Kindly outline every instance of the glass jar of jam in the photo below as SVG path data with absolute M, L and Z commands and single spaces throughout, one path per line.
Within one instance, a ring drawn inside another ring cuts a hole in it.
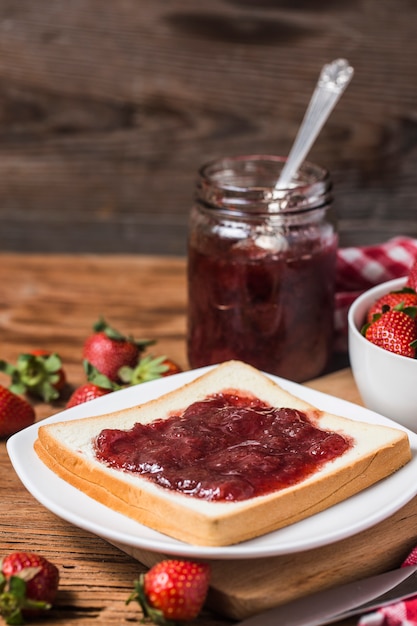
M 190 215 L 188 250 L 188 294 L 187 347 L 190 366 L 194 368 L 233 359 L 241 360 L 267 372 L 298 382 L 316 377 L 326 368 L 332 352 L 336 255 L 338 242 L 337 232 L 331 218 L 332 196 L 329 172 L 317 165 L 305 162 L 287 190 L 277 190 L 276 186 L 285 158 L 272 156 L 251 155 L 220 159 L 204 165 L 199 172 L 195 202 Z

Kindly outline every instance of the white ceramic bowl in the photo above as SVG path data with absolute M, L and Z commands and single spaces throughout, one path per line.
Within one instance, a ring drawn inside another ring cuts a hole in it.
M 350 362 L 354 378 L 363 401 L 366 407 L 387 417 L 417 433 L 417 360 L 392 353 L 371 343 L 359 332 L 364 323 L 366 313 L 372 303 L 381 296 L 388 292 L 402 287 L 406 281 L 405 277 L 386 282 L 367 291 L 356 299 L 352 304 L 348 313 L 349 352 Z

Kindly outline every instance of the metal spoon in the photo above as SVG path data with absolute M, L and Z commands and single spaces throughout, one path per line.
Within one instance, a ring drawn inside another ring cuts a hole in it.
M 315 89 L 298 133 L 275 188 L 276 190 L 286 189 L 302 163 L 315 140 L 334 107 L 346 88 L 353 76 L 354 70 L 345 59 L 339 59 L 323 66 Z

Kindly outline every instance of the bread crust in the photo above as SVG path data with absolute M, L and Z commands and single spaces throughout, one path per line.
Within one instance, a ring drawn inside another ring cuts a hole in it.
M 289 525 L 330 507 L 359 492 L 394 472 L 412 459 L 407 433 L 394 428 L 358 422 L 326 413 L 288 392 L 252 367 L 237 361 L 231 361 L 218 366 L 190 383 L 145 404 L 109 414 L 40 426 L 34 446 L 39 458 L 57 475 L 99 502 L 153 529 L 185 542 L 197 545 L 222 546 L 238 543 Z M 108 467 L 95 458 L 91 441 L 104 428 L 130 428 L 137 420 L 147 424 L 155 419 L 166 419 L 174 412 L 185 409 L 192 403 L 213 393 L 239 389 L 243 393 L 249 393 L 274 406 L 294 408 L 305 412 L 318 427 L 342 433 L 354 441 L 351 450 L 323 467 L 311 476 L 294 486 L 239 502 L 208 502 L 162 488 L 141 477 Z

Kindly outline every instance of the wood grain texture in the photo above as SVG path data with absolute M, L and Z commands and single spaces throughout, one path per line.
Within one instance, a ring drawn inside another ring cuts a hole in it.
M 66 369 L 71 389 L 84 381 L 81 359 L 82 344 L 97 317 L 102 314 L 116 327 L 137 337 L 145 336 L 157 339 L 155 352 L 169 355 L 186 368 L 185 345 L 185 260 L 180 258 L 81 255 L 73 256 L 0 254 L 0 357 L 13 362 L 21 352 L 36 347 L 59 351 Z M 4 441 L 0 443 L 0 556 L 15 550 L 33 550 L 43 554 L 59 566 L 61 578 L 60 591 L 47 621 L 50 626 L 105 624 L 111 626 L 141 622 L 139 607 L 124 604 L 138 575 L 163 556 L 144 550 L 129 555 L 99 538 L 60 519 L 40 505 L 21 484 L 10 463 Z M 391 518 L 356 536 L 333 545 L 294 555 L 244 561 L 214 561 L 211 590 L 207 607 L 194 623 L 200 626 L 225 626 L 240 617 L 294 597 L 302 597 L 314 590 L 388 569 L 399 564 L 417 541 L 417 498 Z M 360 401 L 350 370 L 342 370 L 307 384 L 312 387 L 351 401 Z M 38 422 L 62 409 L 65 400 L 54 405 L 35 403 Z M 8 384 L 3 374 L 0 383 Z
M 103 257 L 91 255 L 72 257 L 61 255 L 50 257 L 35 255 L 12 255 L 2 255 L 0 302 L 0 340 L 2 359 L 15 360 L 20 352 L 39 346 L 59 351 L 68 371 L 70 386 L 68 393 L 83 375 L 81 354 L 83 342 L 100 316 L 104 316 L 113 327 L 136 338 L 147 338 L 158 339 L 153 351 L 160 355 L 165 354 L 178 361 L 182 368 L 186 368 L 185 342 L 185 304 L 186 300 L 185 261 L 179 258 L 170 258 L 169 262 L 158 257 L 115 256 Z
M 74 258 L 64 256 L 52 257 L 9 255 L 0 255 L 0 357 L 14 362 L 20 353 L 35 347 L 55 350 L 61 355 L 69 380 L 66 398 L 73 388 L 85 381 L 81 361 L 82 345 L 98 316 L 103 315 L 117 328 L 136 337 L 149 337 L 157 339 L 158 354 L 168 354 L 186 368 L 184 351 L 185 263 L 183 259 L 83 256 Z M 10 463 L 4 441 L 0 443 L 0 556 L 15 550 L 33 550 L 43 554 L 58 566 L 61 578 L 60 591 L 56 604 L 48 616 L 48 624 L 87 626 L 95 623 L 110 626 L 141 622 L 141 613 L 137 604 L 124 605 L 133 588 L 133 582 L 146 567 L 106 542 L 63 521 L 37 503 L 21 484 Z M 55 404 L 34 403 L 38 421 L 63 409 L 65 399 Z M 204 626 L 229 624 L 230 620 L 214 617 L 210 611 L 204 611 L 195 623 Z M 7 384 L 8 378 L 1 374 L 0 383 Z
M 310 158 L 328 168 L 333 176 L 342 245 L 376 243 L 397 234 L 417 235 L 414 213 L 417 200 L 416 164 L 417 148 L 415 59 L 417 7 L 413 0 L 356 0 L 337 2 L 318 0 L 213 0 L 209 5 L 188 0 L 122 0 L 116 4 L 111 0 L 43 0 L 40 4 L 25 0 L 0 0 L 0 250 L 184 254 L 186 229 L 197 167 L 210 159 L 228 154 L 259 153 L 288 153 L 323 63 L 346 56 L 356 69 L 355 77 L 312 150 Z

